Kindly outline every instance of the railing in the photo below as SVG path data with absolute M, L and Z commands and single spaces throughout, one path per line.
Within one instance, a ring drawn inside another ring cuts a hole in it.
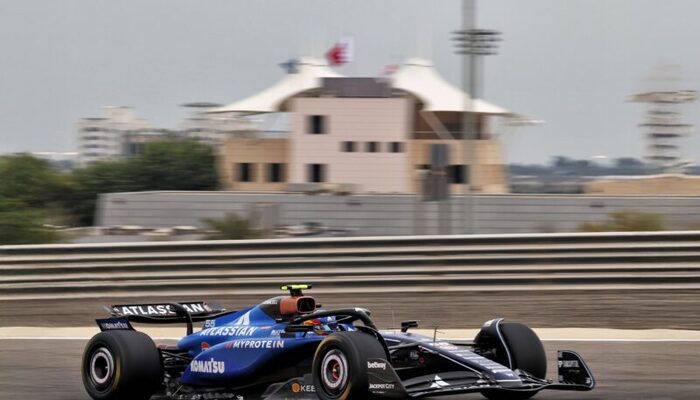
M 490 290 L 637 289 L 653 288 L 674 289 L 700 288 L 700 231 L 681 232 L 609 233 L 423 236 L 295 239 L 63 245 L 0 246 L 0 300 L 229 294 L 240 293 L 252 294 L 273 293 L 280 283 L 298 282 L 318 284 L 314 292 L 398 292 Z

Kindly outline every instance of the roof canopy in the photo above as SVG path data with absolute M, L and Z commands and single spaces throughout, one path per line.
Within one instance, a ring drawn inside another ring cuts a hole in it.
M 328 67 L 327 63 L 321 60 L 312 58 L 305 57 L 300 59 L 296 67 L 298 72 L 288 74 L 281 81 L 257 94 L 225 106 L 212 109 L 207 112 L 213 113 L 234 112 L 254 114 L 259 113 L 270 113 L 284 111 L 282 108 L 284 102 L 291 97 L 307 90 L 319 88 L 321 85 L 321 79 L 325 77 L 340 77 L 342 76 Z
M 232 112 L 252 114 L 263 113 L 271 113 L 284 111 L 284 104 L 286 100 L 305 91 L 319 88 L 322 84 L 322 78 L 343 76 L 328 67 L 327 62 L 317 59 L 306 57 L 300 59 L 297 65 L 297 73 L 290 73 L 281 81 L 265 90 L 249 97 L 228 105 L 207 110 L 211 113 L 221 113 Z M 468 97 L 466 93 L 444 80 L 437 72 L 430 61 L 413 58 L 407 60 L 391 77 L 393 88 L 401 90 L 411 94 L 418 98 L 423 104 L 422 111 L 437 112 L 464 112 Z M 478 113 L 491 114 L 512 114 L 509 111 L 480 99 L 469 102 L 469 111 Z
M 444 80 L 437 72 L 432 63 L 426 60 L 415 58 L 410 58 L 392 75 L 393 87 L 414 94 L 424 105 L 422 111 L 439 112 L 461 112 L 466 111 L 488 114 L 511 114 L 508 110 L 502 108 L 480 99 L 471 101 L 467 110 L 465 106 L 469 97 L 466 93 Z

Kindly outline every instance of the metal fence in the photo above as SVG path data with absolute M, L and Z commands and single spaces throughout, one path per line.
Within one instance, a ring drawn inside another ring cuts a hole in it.
M 231 294 L 249 294 L 268 293 L 281 283 L 298 282 L 317 284 L 318 292 L 405 292 L 495 290 L 639 289 L 652 288 L 675 289 L 700 288 L 700 231 L 627 233 L 416 236 L 218 241 L 19 246 L 0 246 L 0 300 Z

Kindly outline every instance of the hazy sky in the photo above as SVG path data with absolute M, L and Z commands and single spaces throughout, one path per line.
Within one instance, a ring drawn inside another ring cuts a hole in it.
M 111 1 L 93 0 L 1 0 L 0 5 L 0 153 L 19 151 L 69 151 L 75 148 L 74 123 L 81 117 L 98 116 L 105 105 L 128 105 L 158 126 L 174 127 L 186 113 L 179 104 L 196 101 L 228 103 L 259 91 L 283 77 L 277 63 L 302 54 L 321 56 L 340 35 L 355 36 L 356 62 L 339 70 L 345 74 L 373 77 L 386 65 L 416 55 L 434 59 L 438 70 L 450 81 L 459 85 L 459 58 L 454 53 L 449 33 L 461 24 L 461 1 L 452 0 L 317 0 L 234 1 L 130 0 Z M 546 120 L 544 125 L 522 128 L 503 137 L 510 162 L 541 162 L 559 154 L 582 158 L 598 155 L 641 157 L 643 146 L 637 126 L 644 107 L 625 101 L 629 94 L 652 87 L 646 79 L 657 65 L 679 65 L 682 72 L 679 88 L 700 89 L 700 0 L 482 0 L 478 5 L 479 26 L 501 30 L 505 37 L 498 55 L 486 60 L 485 98 L 506 108 Z M 700 159 L 700 134 L 689 139 L 688 156 Z M 687 107 L 686 119 L 698 124 L 700 103 Z

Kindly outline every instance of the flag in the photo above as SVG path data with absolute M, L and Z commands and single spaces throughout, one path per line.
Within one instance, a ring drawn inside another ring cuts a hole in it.
M 329 65 L 334 66 L 342 65 L 353 61 L 354 55 L 354 47 L 353 38 L 348 37 L 342 38 L 326 53 L 326 57 L 328 61 Z
M 298 67 L 297 69 L 298 64 L 298 60 L 294 59 L 291 59 L 287 61 L 282 63 L 279 63 L 279 66 L 285 70 L 287 74 L 293 74 L 298 73 Z

